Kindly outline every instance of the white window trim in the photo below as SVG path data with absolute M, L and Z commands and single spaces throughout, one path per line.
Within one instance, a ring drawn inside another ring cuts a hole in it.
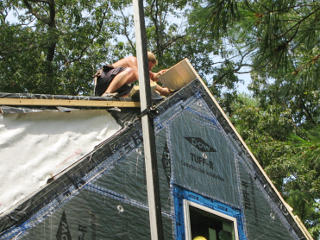
M 199 209 L 218 216 L 233 222 L 234 229 L 235 233 L 235 240 L 239 240 L 238 234 L 237 223 L 237 219 L 228 215 L 222 213 L 196 203 L 183 199 L 184 214 L 185 232 L 186 240 L 192 240 L 191 230 L 191 226 L 189 206 L 195 207 Z

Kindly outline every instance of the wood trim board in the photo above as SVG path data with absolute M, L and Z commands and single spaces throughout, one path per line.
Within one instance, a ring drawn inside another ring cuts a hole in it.
M 107 101 L 99 100 L 79 100 L 57 99 L 34 99 L 12 98 L 0 98 L 0 105 L 17 106 L 52 106 L 85 107 L 123 107 L 136 108 L 140 107 L 140 102 L 128 101 L 115 101 L 105 100 Z

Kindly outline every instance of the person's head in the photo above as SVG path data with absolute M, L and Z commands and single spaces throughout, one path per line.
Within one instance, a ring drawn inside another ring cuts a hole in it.
M 152 52 L 148 51 L 147 53 L 148 61 L 148 65 L 150 71 L 154 66 L 155 66 L 159 63 L 158 62 L 155 56 Z

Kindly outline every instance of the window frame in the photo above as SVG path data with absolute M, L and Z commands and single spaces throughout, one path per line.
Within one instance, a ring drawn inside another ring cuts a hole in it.
M 202 205 L 185 199 L 183 199 L 183 209 L 184 215 L 185 235 L 185 239 L 188 240 L 192 240 L 191 229 L 190 209 L 190 206 L 197 208 L 201 210 L 217 216 L 230 221 L 233 222 L 235 240 L 239 240 L 238 231 L 238 226 L 237 219 L 234 217 L 225 214 Z

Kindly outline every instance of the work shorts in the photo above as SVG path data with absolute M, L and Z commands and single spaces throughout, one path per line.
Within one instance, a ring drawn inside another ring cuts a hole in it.
M 96 80 L 95 93 L 96 96 L 100 96 L 103 95 L 103 94 L 109 86 L 113 79 L 120 73 L 126 69 L 123 67 L 119 67 L 117 68 L 103 68 L 103 70 L 101 72 L 100 76 L 98 76 Z M 119 97 L 125 95 L 129 93 L 132 88 L 132 86 L 126 84 L 124 85 L 115 91 L 117 92 Z

